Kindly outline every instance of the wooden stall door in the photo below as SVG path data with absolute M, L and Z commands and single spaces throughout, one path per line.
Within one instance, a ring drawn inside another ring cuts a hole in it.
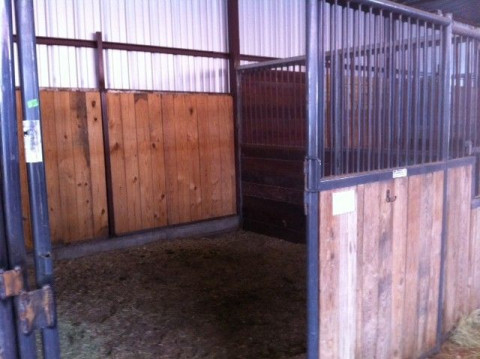
M 434 347 L 436 338 L 443 199 L 443 171 L 337 190 L 321 192 L 320 199 L 320 358 L 416 358 Z M 334 201 L 342 200 L 342 193 L 354 192 L 354 209 L 342 214 L 333 214 Z M 387 190 L 390 196 L 393 201 L 387 201 Z

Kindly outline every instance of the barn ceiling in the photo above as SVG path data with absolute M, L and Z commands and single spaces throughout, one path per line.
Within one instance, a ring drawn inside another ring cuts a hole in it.
M 453 13 L 455 19 L 473 25 L 480 26 L 480 0 L 395 0 L 396 2 L 415 7 L 425 10 L 430 11 L 442 10 L 445 13 Z

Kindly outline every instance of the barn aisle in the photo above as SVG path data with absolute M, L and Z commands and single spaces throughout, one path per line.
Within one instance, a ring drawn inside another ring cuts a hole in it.
M 302 358 L 305 351 L 305 302 L 305 246 L 247 232 L 237 232 L 214 237 L 166 241 L 132 249 L 110 252 L 74 260 L 58 261 L 56 269 L 59 315 L 63 358 Z

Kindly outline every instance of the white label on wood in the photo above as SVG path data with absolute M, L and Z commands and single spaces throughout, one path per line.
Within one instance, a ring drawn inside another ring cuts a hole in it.
M 339 215 L 354 212 L 355 210 L 355 192 L 353 189 L 351 190 L 335 192 L 332 195 L 333 211 L 333 215 Z
M 34 120 L 24 120 L 23 123 L 24 145 L 25 149 L 25 157 L 27 163 L 37 163 L 43 161 L 42 148 L 41 132 L 40 121 Z
M 395 178 L 399 178 L 406 177 L 408 173 L 406 168 L 402 168 L 404 169 L 398 169 L 393 171 L 392 177 Z

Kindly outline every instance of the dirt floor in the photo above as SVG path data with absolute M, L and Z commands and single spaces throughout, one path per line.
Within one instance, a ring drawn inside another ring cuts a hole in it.
M 63 358 L 253 358 L 304 358 L 306 321 L 305 246 L 246 232 L 239 232 L 214 237 L 165 241 L 133 249 L 117 251 L 56 263 L 56 279 L 58 294 L 58 306 Z

